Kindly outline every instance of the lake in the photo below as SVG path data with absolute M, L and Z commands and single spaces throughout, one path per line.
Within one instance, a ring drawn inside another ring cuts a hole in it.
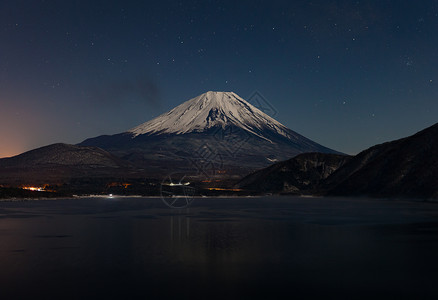
M 28 201 L 0 201 L 0 283 L 2 299 L 40 297 L 61 299 L 72 298 L 144 298 L 214 299 L 343 298 L 438 298 L 438 203 L 381 199 L 345 198 L 274 197 L 242 198 L 196 198 L 188 209 L 171 209 L 164 205 L 160 198 L 110 197 Z

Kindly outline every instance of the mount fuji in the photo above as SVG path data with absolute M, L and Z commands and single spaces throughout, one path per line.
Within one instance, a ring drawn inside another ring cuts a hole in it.
M 205 175 L 225 174 L 230 175 L 240 175 L 271 164 L 276 161 L 285 160 L 304 152 L 339 153 L 310 140 L 288 128 L 232 92 L 217 92 L 209 91 L 185 102 L 169 111 L 153 119 L 125 132 L 113 135 L 105 135 L 88 139 L 78 145 L 85 146 L 95 146 L 104 149 L 120 158 L 127 160 L 150 174 L 168 174 L 169 172 L 194 169 Z

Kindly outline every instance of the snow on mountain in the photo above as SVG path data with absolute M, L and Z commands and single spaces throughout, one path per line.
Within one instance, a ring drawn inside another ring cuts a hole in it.
M 333 150 L 323 146 L 291 130 L 232 92 L 216 92 L 210 91 L 185 102 L 169 111 L 149 121 L 122 133 L 111 135 L 104 135 L 87 139 L 78 145 L 85 146 L 93 146 L 101 148 L 155 175 L 161 173 L 194 168 L 202 173 L 212 165 L 214 170 L 225 169 L 227 176 L 242 175 L 261 167 L 265 167 L 275 161 L 285 160 L 304 152 L 338 153 Z
M 135 137 L 139 135 L 168 134 L 184 134 L 194 132 L 203 132 L 213 127 L 220 127 L 224 128 L 230 125 L 236 126 L 269 141 L 269 139 L 261 135 L 260 132 L 267 129 L 283 136 L 289 139 L 297 139 L 293 132 L 285 126 L 258 109 L 233 92 L 218 92 L 210 91 L 185 102 L 166 113 L 127 131 Z

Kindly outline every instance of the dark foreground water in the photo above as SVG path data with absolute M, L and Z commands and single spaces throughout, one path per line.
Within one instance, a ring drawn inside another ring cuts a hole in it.
M 29 298 L 128 299 L 282 299 L 337 298 L 438 299 L 438 203 L 358 199 L 269 197 L 265 198 L 197 198 L 189 209 L 175 210 L 167 208 L 160 199 L 146 198 L 97 198 L 16 202 L 0 202 L 0 299 Z

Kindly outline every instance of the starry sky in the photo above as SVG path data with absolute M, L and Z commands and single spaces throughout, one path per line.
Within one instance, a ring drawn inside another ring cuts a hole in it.
M 76 143 L 97 135 L 120 133 L 151 119 L 185 101 L 207 91 L 233 91 L 246 99 L 257 91 L 273 109 L 269 114 L 293 130 L 323 145 L 348 154 L 355 154 L 373 145 L 409 135 L 438 122 L 438 1 L 391 0 L 367 1 L 322 0 L 308 1 L 111 1 L 51 1 L 1 0 L 0 5 L 0 157 L 12 156 L 34 148 L 57 142 Z

